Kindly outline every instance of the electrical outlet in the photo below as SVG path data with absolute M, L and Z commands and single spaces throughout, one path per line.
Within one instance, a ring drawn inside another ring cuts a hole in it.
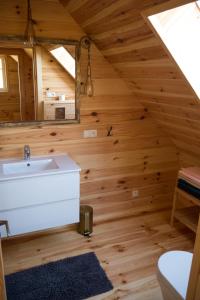
M 48 91 L 47 90 L 46 95 L 49 99 L 50 98 L 52 97 L 56 97 L 56 92 L 52 92 Z
M 137 190 L 133 190 L 132 193 L 132 197 L 135 198 L 139 197 L 139 191 Z
M 97 130 L 84 130 L 83 134 L 84 138 L 93 138 L 97 137 Z

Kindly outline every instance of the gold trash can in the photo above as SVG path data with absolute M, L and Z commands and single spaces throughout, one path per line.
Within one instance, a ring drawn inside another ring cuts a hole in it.
M 89 236 L 93 231 L 93 208 L 91 206 L 85 205 L 81 205 L 80 208 L 80 222 L 78 226 L 78 232 L 83 235 L 85 236 Z

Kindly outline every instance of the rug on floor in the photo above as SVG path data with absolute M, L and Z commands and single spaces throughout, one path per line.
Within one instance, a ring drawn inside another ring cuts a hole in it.
M 6 282 L 7 296 L 8 300 L 80 300 L 106 292 L 112 289 L 113 287 L 111 283 L 107 277 L 98 260 L 95 253 L 92 252 L 81 255 L 68 258 L 29 269 L 11 274 L 5 277 Z

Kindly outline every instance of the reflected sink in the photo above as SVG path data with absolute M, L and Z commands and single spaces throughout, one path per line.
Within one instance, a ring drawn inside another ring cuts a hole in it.
M 50 170 L 58 169 L 58 167 L 54 159 L 53 158 L 51 159 L 46 159 L 30 160 L 17 162 L 7 163 L 3 164 L 3 173 L 6 175 L 12 174 L 16 174 L 32 173 Z

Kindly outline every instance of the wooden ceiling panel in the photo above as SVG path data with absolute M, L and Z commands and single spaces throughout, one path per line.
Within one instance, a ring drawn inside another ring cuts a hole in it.
M 112 44 L 112 47 L 120 47 L 123 45 L 131 44 L 142 40 L 153 36 L 152 32 L 149 27 L 142 23 L 140 27 L 138 25 L 137 27 L 133 29 L 131 28 L 126 31 L 122 32 L 114 32 L 111 34 L 107 36 L 98 39 L 98 35 L 93 37 L 93 41 L 98 42 L 98 44 L 99 49 L 105 49 L 103 50 L 109 49 Z
M 149 111 L 157 122 L 167 131 L 180 150 L 183 164 L 183 158 L 187 156 L 187 162 L 193 163 L 192 158 L 192 153 L 196 158 L 200 137 L 200 122 L 198 121 L 200 116 L 200 108 L 197 97 L 189 84 L 163 45 L 161 41 L 150 28 L 141 14 L 147 9 L 157 12 L 161 9 L 156 4 L 161 4 L 165 10 L 191 2 L 186 0 L 146 0 L 118 0 L 114 1 L 110 0 L 103 1 L 87 0 L 62 0 L 74 19 L 81 25 L 85 32 L 90 36 L 106 58 L 115 68 L 126 82 L 134 94 Z M 187 143 L 185 140 L 188 136 L 197 143 Z M 197 160 L 195 157 L 193 164 L 196 164 Z
M 177 80 L 171 79 L 159 79 L 159 82 L 157 79 L 141 78 L 128 78 L 127 81 L 132 88 L 132 89 L 137 90 L 143 91 L 143 90 L 151 92 L 160 93 L 176 94 L 181 95 L 188 95 L 188 96 L 192 93 L 190 89 L 183 79 L 175 79 Z
M 118 1 L 114 0 L 103 0 L 99 1 L 93 0 L 85 1 L 83 0 L 79 2 L 80 1 L 74 1 L 62 0 L 62 2 L 66 8 L 66 5 L 68 10 L 71 13 L 73 13 L 74 18 L 80 20 L 78 21 L 82 24 L 93 17 L 93 16 L 98 14 L 100 12 Z M 85 13 L 86 11 L 87 13 L 87 14 Z
M 161 46 L 157 46 L 155 47 L 145 48 L 141 49 L 137 49 L 118 54 L 108 55 L 105 54 L 105 57 L 112 63 L 120 63 L 123 61 L 124 63 L 129 62 L 147 61 L 148 60 L 159 59 L 166 58 L 167 56 L 165 52 L 163 50 Z
M 127 78 L 125 79 L 132 78 L 150 78 L 155 79 L 159 76 L 162 79 L 181 79 L 181 76 L 179 71 L 173 66 L 169 65 L 165 65 L 161 66 L 157 65 L 150 66 L 146 65 L 141 66 L 136 63 L 130 64 L 130 62 L 128 62 L 122 66 L 121 67 L 119 72 L 123 78 Z

